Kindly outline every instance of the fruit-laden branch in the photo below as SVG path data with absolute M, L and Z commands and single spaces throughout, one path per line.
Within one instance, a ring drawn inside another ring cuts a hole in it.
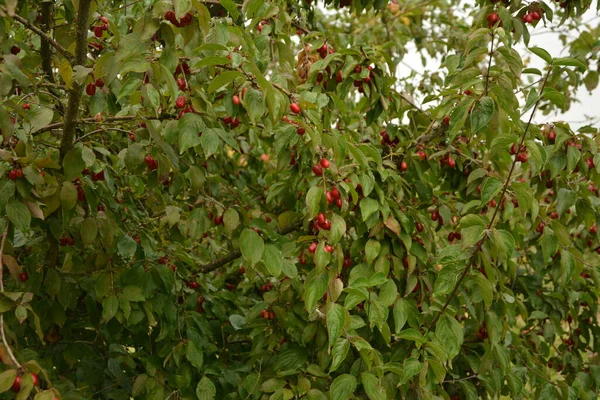
M 457 281 L 443 306 L 428 326 L 424 335 L 432 330 L 451 302 L 457 294 L 461 284 L 470 271 L 488 235 L 486 234 L 483 238 L 478 241 L 466 267 Z M 539 104 L 542 98 L 540 97 L 536 102 L 524 131 L 520 138 L 518 148 L 521 148 L 524 142 Z M 500 195 L 500 199 L 504 198 L 509 185 L 517 162 L 516 156 L 513 161 Z M 502 202 L 498 201 L 491 219 L 486 228 L 485 233 L 489 232 L 493 225 L 499 210 Z M 540 89 L 540 93 L 542 93 L 547 83 L 549 77 L 552 70 L 552 66 L 550 66 Z M 409 352 L 413 350 L 414 345 L 410 345 Z
M 63 134 L 60 146 L 60 159 L 62 160 L 67 153 L 73 146 L 73 142 L 79 109 L 82 93 L 82 84 L 74 81 L 72 87 L 69 92 L 69 96 L 67 108 L 64 121 L 64 127 Z M 87 38 L 88 18 L 90 10 L 91 0 L 80 0 L 77 15 L 76 24 L 75 45 L 76 43 L 74 64 L 73 67 L 85 64 L 87 52 Z
M 3 261 L 5 245 L 8 233 L 9 226 L 9 222 L 7 220 L 6 225 L 1 237 L 0 242 L 0 293 L 4 293 L 4 278 Z M 2 339 L 3 344 L 10 358 L 15 365 L 19 368 L 21 368 L 21 364 L 17 360 L 12 351 L 12 350 L 7 341 L 4 328 L 4 318 L 3 320 L 4 313 L 0 313 L 0 335 Z
M 70 53 L 50 36 L 44 32 L 24 18 L 16 14 L 11 16 L 11 17 L 42 38 L 43 41 L 45 41 L 54 47 L 62 56 L 66 58 L 71 62 L 74 60 L 73 55 Z M 5 14 L 9 15 L 8 11 L 2 6 L 0 6 L 0 11 Z
M 234 250 L 225 256 L 211 263 L 200 266 L 199 271 L 201 273 L 206 273 L 211 272 L 217 269 L 242 256 L 241 251 L 239 250 Z M 299 229 L 302 225 L 302 220 L 298 220 L 290 225 L 276 232 L 280 235 L 285 235 L 293 232 Z

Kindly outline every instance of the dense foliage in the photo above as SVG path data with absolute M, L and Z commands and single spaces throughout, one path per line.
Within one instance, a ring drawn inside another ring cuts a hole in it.
M 0 281 L 0 393 L 6 399 L 334 399 L 597 399 L 600 388 L 598 297 L 600 155 L 598 129 L 589 124 L 575 131 L 565 122 L 535 124 L 536 118 L 577 107 L 577 91 L 597 87 L 600 28 L 586 25 L 581 18 L 592 0 L 503 1 L 385 0 L 268 1 L 132 0 L 0 0 L 0 218 L 2 277 Z M 527 46 L 532 32 L 544 26 L 560 31 L 564 58 L 553 58 L 545 49 Z M 442 62 L 441 68 L 422 75 L 401 63 L 409 47 Z M 533 57 L 545 63 L 541 70 L 527 66 Z

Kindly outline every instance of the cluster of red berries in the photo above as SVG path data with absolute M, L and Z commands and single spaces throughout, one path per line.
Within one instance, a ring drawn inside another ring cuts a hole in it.
M 314 242 L 309 245 L 308 249 L 310 253 L 315 253 L 317 249 L 318 245 L 318 243 L 316 242 Z M 333 251 L 333 247 L 331 245 L 327 244 L 324 245 L 324 250 L 325 252 L 330 253 Z
M 185 281 L 186 286 L 191 289 L 198 289 L 199 287 L 199 283 L 196 281 Z
M 492 28 L 493 27 L 497 24 L 496 23 L 500 22 L 499 26 L 502 26 L 501 18 L 497 12 L 493 12 L 493 13 L 488 14 L 486 18 L 488 22 L 488 27 Z
M 330 166 L 330 161 L 324 158 L 320 160 L 319 164 L 315 164 L 312 168 L 312 172 L 317 176 L 322 176 L 324 172 L 324 169 L 328 169 Z
M 92 96 L 96 93 L 96 88 L 103 88 L 104 86 L 104 82 L 102 78 L 98 78 L 95 82 L 89 83 L 87 84 L 85 89 L 88 96 Z
M 261 285 L 260 290 L 262 292 L 267 292 L 273 289 L 274 286 L 273 285 L 271 282 L 264 283 L 266 284 Z
M 152 171 L 156 170 L 158 168 L 158 164 L 156 160 L 150 155 L 147 155 L 144 160 L 149 170 Z
M 23 171 L 21 168 L 17 168 L 10 171 L 8 175 L 8 178 L 13 181 L 17 179 L 25 177 L 24 176 Z
M 30 103 L 24 103 L 22 106 L 23 109 L 26 110 L 30 110 L 31 108 L 31 107 Z
M 261 33 L 264 25 L 268 25 L 268 21 L 264 19 L 262 20 L 261 20 L 257 26 L 257 30 Z
M 541 11 L 535 10 L 532 11 L 527 13 L 523 15 L 522 19 L 524 23 L 532 23 L 535 21 L 539 21 L 541 18 Z
M 275 318 L 275 316 L 274 312 L 267 310 L 263 309 L 262 311 L 261 309 L 260 316 L 264 319 L 271 320 Z
M 103 16 L 99 18 L 98 25 L 92 26 L 91 25 L 90 30 L 94 32 L 94 36 L 98 38 L 102 37 L 104 32 L 109 30 L 108 29 L 108 25 L 109 21 L 107 17 Z
M 232 116 L 227 116 L 223 118 L 223 122 L 227 125 L 231 127 L 236 128 L 240 125 L 240 121 L 237 117 L 235 118 L 230 117 Z
M 448 240 L 449 242 L 453 242 L 455 240 L 461 240 L 462 238 L 462 236 L 460 232 L 450 232 L 448 235 Z
M 60 236 L 59 242 L 62 247 L 75 245 L 74 244 L 74 239 L 70 236 L 62 236 L 61 238 Z
M 16 377 L 11 387 L 11 390 L 16 393 L 20 392 L 21 388 L 21 376 L 16 376 Z M 39 378 L 37 374 L 33 373 L 31 375 L 34 387 L 37 387 L 39 382 Z
M 431 220 L 433 221 L 437 221 L 440 227 L 441 226 L 444 224 L 444 221 L 438 210 L 433 210 L 431 213 Z
M 178 98 L 177 96 L 175 107 L 180 110 L 178 114 L 178 119 L 180 119 L 187 113 L 191 113 L 195 112 L 194 108 L 190 105 L 186 106 L 187 102 L 187 98 L 184 96 L 179 96 Z
M 331 221 L 327 219 L 327 218 L 324 213 L 319 213 L 314 221 L 314 228 L 317 232 L 319 229 L 330 230 L 331 228 Z
M 440 162 L 442 165 L 446 165 L 450 168 L 455 168 L 456 164 L 456 160 L 448 153 L 444 155 L 440 161 Z
M 357 88 L 359 93 L 364 93 L 364 89 L 363 85 L 365 84 L 370 85 L 372 80 L 374 77 L 373 67 L 369 66 L 366 67 L 370 72 L 368 76 L 360 80 L 355 80 L 353 84 Z M 362 69 L 362 65 L 357 65 L 354 69 L 355 74 L 356 73 L 361 73 Z M 338 72 L 341 79 L 341 74 L 339 70 Z M 337 75 L 336 77 L 336 81 L 338 79 Z M 340 83 L 339 79 L 337 83 Z
M 328 54 L 332 54 L 336 51 L 335 50 L 332 46 L 330 46 L 326 43 L 325 42 L 322 46 L 317 49 L 317 51 L 319 54 L 321 58 L 326 58 Z
M 325 195 L 326 197 L 327 202 L 329 205 L 335 202 L 335 205 L 339 208 L 341 208 L 343 203 L 342 202 L 341 195 L 339 191 L 336 187 L 333 187 L 330 191 L 326 191 Z
M 384 130 L 380 132 L 381 140 L 381 144 L 385 146 L 385 145 L 390 146 L 397 146 L 399 143 L 399 138 L 397 137 L 392 140 L 390 139 L 389 135 L 386 130 Z
M 178 22 L 175 12 L 170 10 L 165 13 L 164 18 L 171 23 L 177 27 L 183 27 L 191 24 L 192 22 L 192 16 L 189 12 L 182 18 Z

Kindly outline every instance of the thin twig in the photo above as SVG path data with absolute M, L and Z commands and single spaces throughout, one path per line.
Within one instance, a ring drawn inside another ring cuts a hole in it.
M 0 293 L 4 293 L 4 287 L 3 260 L 5 245 L 8 233 L 9 223 L 7 220 L 5 228 L 0 241 Z M 8 343 L 6 337 L 4 327 L 4 318 L 3 320 L 4 313 L 0 313 L 0 334 L 5 348 L 10 358 L 15 365 L 19 368 L 23 367 L 18 361 L 14 355 L 11 348 Z
M 488 93 L 489 81 L 491 65 L 492 63 L 494 52 L 494 48 L 493 50 L 495 36 L 493 30 L 492 31 L 492 36 L 490 49 L 488 66 L 486 74 L 485 87 L 485 94 L 487 97 Z
M 44 32 L 24 18 L 16 14 L 11 17 L 19 22 L 27 28 L 35 33 L 54 47 L 57 51 L 71 62 L 72 62 L 74 58 L 72 54 L 70 53 L 57 42 L 50 36 Z M 2 6 L 0 6 L 0 11 L 3 13 L 8 15 L 8 11 Z

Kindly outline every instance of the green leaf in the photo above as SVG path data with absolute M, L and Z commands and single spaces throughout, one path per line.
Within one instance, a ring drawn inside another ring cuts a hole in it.
M 381 245 L 377 240 L 373 239 L 369 239 L 366 244 L 365 246 L 365 250 L 366 260 L 368 264 L 372 264 L 372 263 L 378 255 L 380 251 Z
M 435 282 L 434 289 L 434 295 L 439 296 L 444 295 L 449 293 L 453 290 L 460 272 L 456 269 L 454 265 L 447 265 L 440 271 Z
M 339 376 L 335 379 L 331 385 L 330 390 L 330 400 L 345 400 L 349 398 L 354 392 L 356 390 L 357 382 L 356 378 L 353 376 L 348 374 L 344 374 Z
M 419 373 L 423 368 L 423 364 L 416 359 L 412 358 L 407 358 L 409 359 L 405 359 L 403 366 L 404 366 L 403 372 L 399 382 L 400 384 L 404 384 L 408 382 L 411 378 Z
M 321 273 L 315 268 L 308 276 L 305 282 L 304 287 L 304 298 L 305 306 L 307 310 L 312 311 L 316 305 L 318 301 L 322 298 L 326 291 L 328 286 L 328 277 L 326 273 Z
M 234 20 L 239 18 L 240 14 L 237 8 L 237 4 L 232 0 L 220 0 L 221 5 L 224 7 Z
M 264 242 L 260 235 L 253 230 L 245 228 L 240 237 L 240 249 L 243 257 L 253 265 L 262 259 L 263 254 L 264 250 Z
M 228 84 L 237 78 L 243 76 L 242 72 L 234 71 L 226 71 L 222 72 L 211 81 L 207 89 L 207 92 L 210 93 L 214 92 L 222 87 L 227 84 Z
M 244 96 L 243 101 L 244 106 L 246 109 L 251 122 L 256 123 L 260 121 L 262 117 L 267 111 L 265 103 L 265 99 L 262 93 L 257 90 L 252 88 L 248 88 Z
M 436 324 L 436 330 L 435 332 L 436 336 L 444 346 L 450 358 L 454 358 L 459 352 L 464 339 L 463 333 L 463 329 L 459 322 L 455 319 L 446 314 L 443 314 Z
M 576 261 L 573 255 L 566 249 L 561 249 L 561 281 L 562 285 L 566 285 L 571 279 L 575 270 L 576 266 Z
M 335 341 L 341 334 L 345 324 L 346 314 L 344 308 L 340 305 L 336 303 L 330 303 L 328 307 L 326 318 L 327 324 L 327 328 L 329 336 L 329 346 L 332 346 Z
M 199 134 L 205 132 L 206 126 L 200 115 L 192 113 L 186 113 L 178 122 L 180 154 L 183 154 L 187 149 L 195 147 L 202 143 L 201 137 Z
M 146 300 L 142 290 L 143 289 L 137 286 L 129 285 L 123 288 L 123 290 L 122 297 L 131 302 L 143 302 Z
M 489 280 L 479 272 L 473 272 L 473 278 L 479 287 L 487 310 L 491 306 L 493 299 L 493 291 L 494 293 L 493 287 Z
M 29 211 L 27 207 L 19 201 L 11 199 L 6 206 L 6 213 L 10 221 L 14 224 L 16 228 L 22 232 L 28 232 L 30 227 L 31 220 L 31 216 Z
M 206 66 L 225 65 L 231 64 L 231 60 L 225 57 L 215 56 L 212 56 L 204 58 L 202 60 L 195 64 L 195 68 L 201 68 Z
M 95 218 L 88 217 L 82 222 L 80 229 L 80 234 L 83 242 L 85 246 L 92 244 L 95 240 L 98 233 L 98 228 Z
M 379 209 L 379 206 L 376 200 L 369 198 L 363 198 L 360 203 L 360 208 L 363 222 L 364 221 L 365 221 L 374 213 Z
M 495 103 L 491 98 L 486 96 L 480 99 L 475 105 L 471 112 L 470 116 L 472 133 L 475 134 L 489 124 L 493 116 L 495 109 Z
M 331 228 L 329 234 L 329 244 L 333 245 L 337 244 L 345 233 L 346 231 L 346 223 L 344 218 L 334 213 L 331 218 Z
M 385 388 L 382 385 L 377 377 L 364 371 L 361 375 L 361 381 L 366 393 L 370 400 L 387 400 Z
M 557 197 L 558 201 L 557 208 L 557 212 L 562 216 L 565 212 L 565 211 L 574 205 L 577 199 L 577 195 L 575 192 L 565 188 L 560 188 Z
M 223 223 L 225 232 L 229 234 L 235 230 L 238 227 L 239 223 L 239 215 L 235 209 L 231 208 L 228 208 L 223 215 Z
M 187 345 L 186 352 L 186 358 L 197 370 L 201 370 L 203 366 L 203 354 L 202 349 L 197 346 L 193 340 L 189 340 Z
M 61 204 L 65 212 L 71 209 L 76 205 L 78 197 L 77 190 L 75 186 L 71 182 L 65 181 L 61 187 L 60 196 Z
M 332 348 L 332 364 L 330 368 L 330 374 L 339 368 L 339 367 L 345 359 L 347 355 L 350 348 L 350 342 L 346 338 L 342 337 L 337 339 Z
M 554 66 L 571 66 L 580 68 L 584 70 L 584 71 L 587 70 L 587 66 L 581 61 L 577 59 L 566 57 L 564 58 L 555 58 L 553 62 Z
M 145 155 L 145 150 L 143 146 L 138 143 L 134 143 L 129 146 L 126 151 L 124 161 L 127 168 L 132 171 L 136 169 L 144 163 Z
M 502 189 L 503 183 L 500 179 L 493 177 L 489 177 L 484 180 L 482 187 L 481 194 L 481 200 L 482 204 L 486 204 L 490 202 L 495 196 L 499 194 Z
M 192 1 L 190 0 L 174 0 L 174 4 L 175 14 L 177 19 L 180 20 L 191 10 L 192 6 Z
M 15 369 L 9 369 L 0 373 L 0 393 L 2 393 L 8 391 L 12 386 L 14 382 L 17 375 L 17 370 Z
M 119 308 L 119 301 L 115 295 L 110 295 L 103 300 L 102 305 L 102 317 L 105 322 L 109 322 L 116 314 Z
M 273 277 L 277 278 L 281 275 L 283 267 L 283 259 L 280 249 L 273 245 L 266 245 L 264 248 L 263 261 L 266 267 L 269 272 Z
M 229 320 L 232 326 L 235 330 L 239 330 L 244 328 L 245 323 L 245 319 L 244 317 L 240 315 L 235 314 L 229 316 Z
M 212 381 L 206 376 L 204 376 L 197 385 L 196 390 L 196 395 L 199 400 L 213 400 L 216 395 L 216 388 Z
M 531 51 L 547 63 L 552 64 L 553 62 L 552 57 L 545 49 L 538 47 L 532 47 L 528 49 Z
M 409 314 L 410 310 L 410 305 L 408 300 L 400 298 L 396 301 L 394 305 L 393 312 L 395 333 L 397 334 L 400 333 L 405 324 L 408 319 Z
M 309 190 L 306 196 L 306 203 L 309 215 L 309 219 L 315 218 L 319 212 L 320 208 L 321 199 L 323 198 L 323 188 L 319 186 L 312 186 Z
M 119 241 L 117 245 L 119 253 L 125 258 L 129 258 L 134 255 L 137 248 L 137 243 L 129 236 L 127 235 L 122 237 Z
M 200 139 L 200 143 L 205 155 L 207 159 L 216 152 L 221 144 L 220 138 L 218 134 L 215 129 L 207 129 L 202 135 Z

